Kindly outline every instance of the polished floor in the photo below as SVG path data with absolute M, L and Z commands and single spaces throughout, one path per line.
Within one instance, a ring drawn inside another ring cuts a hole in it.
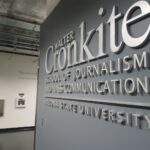
M 0 132 L 0 150 L 34 150 L 34 130 L 30 130 L 28 131 L 18 131 L 4 132 Z

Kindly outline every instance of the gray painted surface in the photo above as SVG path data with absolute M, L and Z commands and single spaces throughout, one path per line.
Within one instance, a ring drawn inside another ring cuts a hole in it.
M 112 6 L 114 5 L 118 6 L 119 10 L 124 13 L 128 10 L 127 9 L 137 0 L 120 1 L 122 0 L 113 0 L 109 1 L 103 0 L 97 1 L 99 0 L 62 0 L 53 13 L 49 17 L 46 21 L 42 26 L 41 31 L 41 42 L 40 71 L 39 75 L 38 98 L 37 118 L 36 141 L 36 150 L 104 150 L 149 150 L 150 146 L 150 131 L 147 129 L 132 128 L 128 126 L 123 126 L 109 122 L 93 118 L 91 118 L 56 109 L 45 106 L 44 89 L 44 83 L 46 75 L 44 67 L 45 52 L 48 46 L 55 43 L 66 34 L 72 30 L 74 30 L 76 34 L 75 37 L 78 42 L 79 34 L 79 26 L 82 21 L 86 21 L 87 25 L 87 31 L 92 29 L 98 27 L 101 22 L 106 22 L 108 19 L 112 10 Z M 136 113 L 146 114 L 150 113 L 150 111 L 142 109 L 134 108 L 130 108 L 115 106 L 110 106 L 98 104 L 94 104 L 79 102 L 71 102 L 71 103 L 89 106 L 104 108 L 113 109 L 117 111 L 122 111 Z M 130 101 L 144 102 L 149 101 L 149 95 L 139 96 L 135 96 L 111 95 L 103 96 L 99 98 L 106 99 L 125 101 Z M 149 20 L 147 20 L 138 24 L 131 30 L 136 32 L 136 36 L 141 35 L 149 23 Z M 130 54 L 131 56 L 134 50 L 126 46 L 121 54 L 115 56 L 110 53 L 111 58 L 116 59 L 118 56 L 121 57 Z M 98 15 L 98 11 L 100 7 L 106 8 L 107 12 L 106 16 L 102 18 Z M 140 48 L 140 52 L 142 50 L 149 51 L 150 46 L 148 41 L 143 48 Z M 91 43 L 92 50 L 97 48 L 96 40 L 96 36 Z M 107 25 L 106 36 L 106 41 L 109 42 L 109 29 Z M 142 76 L 150 73 L 149 70 L 138 76 Z M 136 76 L 138 72 L 135 71 L 131 76 Z M 109 52 L 109 44 L 105 47 Z M 124 77 L 126 77 L 130 74 L 125 74 Z M 119 28 L 120 30 L 121 21 L 119 24 Z M 103 61 L 103 60 L 98 60 L 99 63 Z M 56 99 L 54 101 L 62 101 Z M 109 59 L 110 58 L 106 58 L 105 61 Z M 65 103 L 66 101 L 64 98 L 63 100 Z M 74 97 L 79 95 L 73 95 Z M 53 98 L 48 98 L 51 100 Z
M 33 150 L 34 144 L 34 131 L 20 131 L 18 132 L 10 132 L 0 133 L 0 150 Z

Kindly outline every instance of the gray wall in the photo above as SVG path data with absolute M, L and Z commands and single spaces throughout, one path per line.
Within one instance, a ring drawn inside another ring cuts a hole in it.
M 127 11 L 127 10 L 136 0 L 121 1 L 121 0 L 75 0 L 62 0 L 53 12 L 44 23 L 41 28 L 41 41 L 40 70 L 39 75 L 38 98 L 37 114 L 36 135 L 36 150 L 111 150 L 149 150 L 150 146 L 150 132 L 147 128 L 141 129 L 135 127 L 125 126 L 102 120 L 101 119 L 84 116 L 59 109 L 51 108 L 44 104 L 48 101 L 53 100 L 59 102 L 61 101 L 69 103 L 69 101 L 62 99 L 45 98 L 44 89 L 45 85 L 45 81 L 46 75 L 44 66 L 45 56 L 46 50 L 48 46 L 55 43 L 66 34 L 72 30 L 75 31 L 75 39 L 79 42 L 79 26 L 83 20 L 86 21 L 86 30 L 88 31 L 94 28 L 98 27 L 101 22 L 105 22 L 106 23 L 111 13 L 113 4 L 114 5 L 118 6 L 118 11 L 124 13 Z M 110 57 L 104 58 L 96 61 L 99 63 L 106 61 L 127 55 L 132 55 L 136 51 L 149 51 L 150 46 L 148 41 L 144 46 L 139 49 L 133 49 L 125 46 L 123 50 L 119 55 L 115 55 L 110 52 L 109 37 L 109 27 L 107 24 L 106 29 L 106 48 L 108 52 Z M 103 108 L 112 109 L 118 111 L 123 111 L 129 113 L 133 113 L 148 114 L 150 113 L 149 109 L 129 107 L 101 104 L 90 103 L 70 101 L 72 105 L 73 104 L 96 107 L 97 108 Z M 150 98 L 148 94 L 142 95 L 113 95 L 110 94 L 106 95 L 102 95 L 96 98 L 122 101 L 143 102 L 149 102 Z M 136 36 L 143 34 L 149 23 L 149 19 L 146 20 L 135 25 L 131 32 L 136 33 Z M 150 71 L 149 70 L 141 72 L 135 71 L 133 73 L 123 74 L 123 76 L 119 75 L 115 75 L 106 77 L 106 79 L 114 78 L 133 77 L 147 75 L 149 75 Z M 98 47 L 96 39 L 98 37 L 93 37 L 90 47 L 94 50 Z M 98 15 L 98 11 L 100 7 L 104 7 L 106 10 L 106 15 L 102 17 Z M 73 94 L 72 97 L 79 97 L 79 94 Z M 119 23 L 119 30 L 121 27 L 121 20 Z M 123 39 L 119 35 L 119 40 Z M 101 78 L 105 80 L 105 77 Z M 87 65 L 83 64 L 82 66 Z M 84 98 L 86 99 L 86 95 Z M 73 68 L 69 69 L 72 70 Z
M 0 149 L 3 150 L 18 150 L 16 149 L 23 150 L 33 150 L 34 140 L 34 131 L 21 131 L 17 132 L 15 131 L 9 132 L 1 131 L 0 134 Z

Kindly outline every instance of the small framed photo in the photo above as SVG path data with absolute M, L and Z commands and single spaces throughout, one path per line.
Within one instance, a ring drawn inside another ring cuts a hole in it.
M 16 97 L 15 106 L 17 108 L 25 108 L 26 106 L 26 100 L 24 96 L 26 94 L 22 93 L 19 93 L 17 99 Z

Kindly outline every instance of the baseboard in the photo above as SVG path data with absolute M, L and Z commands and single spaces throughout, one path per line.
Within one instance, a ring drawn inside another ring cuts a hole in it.
M 26 131 L 35 130 L 35 126 L 30 126 L 32 127 L 24 127 L 12 128 L 8 128 L 0 129 L 0 133 L 9 132 L 17 132 Z

